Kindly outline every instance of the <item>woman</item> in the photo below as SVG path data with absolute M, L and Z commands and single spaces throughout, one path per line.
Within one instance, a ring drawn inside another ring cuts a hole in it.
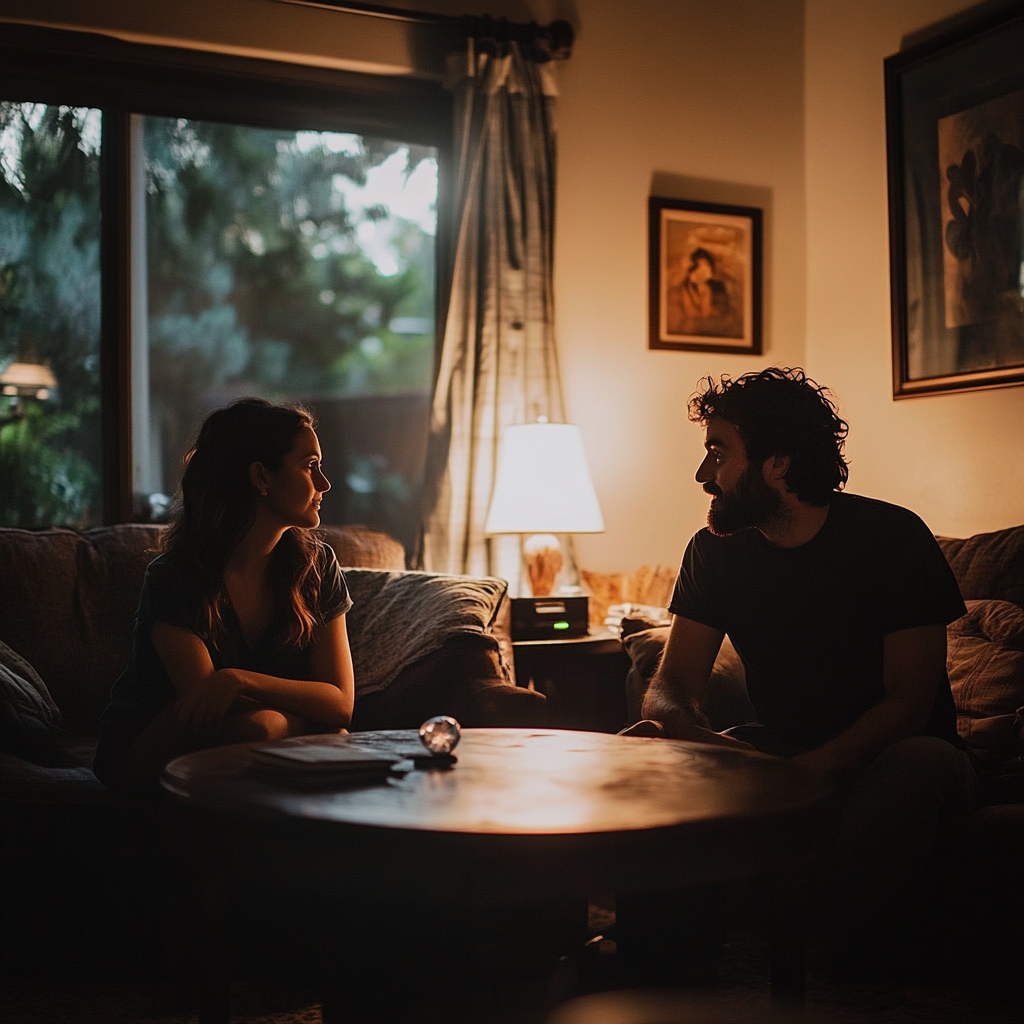
M 350 723 L 354 702 L 354 676 L 344 617 L 352 603 L 333 551 L 310 532 L 318 526 L 320 501 L 330 485 L 321 468 L 321 453 L 312 417 L 306 410 L 245 398 L 208 416 L 186 461 L 180 510 L 166 537 L 165 551 L 147 568 L 127 668 L 114 685 L 102 722 L 94 770 L 101 781 L 120 793 L 142 793 L 152 788 L 165 764 L 180 753 L 222 744 L 342 730 Z
M 716 277 L 716 269 L 714 257 L 707 249 L 698 248 L 690 255 L 690 263 L 683 282 L 679 290 L 679 300 L 687 317 L 695 320 L 726 315 L 729 310 L 729 297 L 723 282 Z

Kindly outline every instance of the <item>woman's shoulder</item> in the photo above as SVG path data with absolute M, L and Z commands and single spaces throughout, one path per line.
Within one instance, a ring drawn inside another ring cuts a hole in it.
M 166 550 L 160 554 L 149 563 L 146 570 L 146 582 L 150 584 L 159 584 L 170 583 L 178 584 L 186 582 L 188 576 L 182 559 L 179 553 L 173 550 Z
M 314 556 L 317 560 L 323 564 L 337 563 L 337 558 L 333 548 L 325 539 L 315 533 L 310 534 L 312 540 Z
M 324 540 L 317 538 L 318 547 L 315 554 L 320 579 L 319 608 L 322 618 L 325 622 L 338 615 L 346 612 L 352 607 L 352 601 L 348 590 L 347 583 L 333 548 Z
M 147 566 L 144 582 L 141 607 L 152 614 L 165 618 L 173 610 L 176 618 L 189 619 L 200 589 L 196 573 L 190 572 L 179 554 L 171 550 L 162 553 Z

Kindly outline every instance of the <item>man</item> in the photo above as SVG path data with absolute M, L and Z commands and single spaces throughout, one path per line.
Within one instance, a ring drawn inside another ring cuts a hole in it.
M 663 659 L 643 702 L 645 721 L 632 731 L 715 744 L 747 743 L 833 777 L 843 800 L 831 891 L 843 960 L 854 970 L 890 956 L 886 945 L 900 900 L 930 852 L 942 811 L 970 800 L 976 783 L 972 765 L 957 736 L 954 704 L 946 671 L 946 625 L 966 612 L 954 577 L 931 533 L 918 517 L 902 507 L 842 492 L 849 473 L 843 451 L 847 428 L 827 393 L 800 370 L 771 368 L 709 385 L 690 401 L 690 419 L 704 426 L 706 455 L 695 477 L 712 497 L 707 527 L 689 541 L 670 607 L 674 617 Z M 749 696 L 759 722 L 718 734 L 711 730 L 700 708 L 714 662 L 726 632 L 744 662 Z

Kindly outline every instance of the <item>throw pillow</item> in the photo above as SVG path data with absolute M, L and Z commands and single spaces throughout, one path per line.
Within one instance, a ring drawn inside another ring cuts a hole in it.
M 53 749 L 60 734 L 60 712 L 42 679 L 29 663 L 4 643 L 0 642 L 0 745 L 5 751 L 31 758 L 48 755 Z
M 1009 601 L 1024 607 L 1024 525 L 998 531 L 961 538 L 936 537 L 938 542 L 953 571 L 965 600 L 980 599 L 996 599 Z
M 967 601 L 968 614 L 948 627 L 947 668 L 957 710 L 958 731 L 972 752 L 991 767 L 1000 767 L 1024 754 L 1022 731 L 1024 724 L 1024 609 L 1008 601 L 992 600 Z
M 454 636 L 487 635 L 506 593 L 507 583 L 500 579 L 442 575 L 419 572 L 346 569 L 345 576 L 354 605 L 346 617 L 355 673 L 357 698 L 383 690 L 407 667 L 440 648 Z M 507 681 L 510 674 L 498 650 L 502 671 Z

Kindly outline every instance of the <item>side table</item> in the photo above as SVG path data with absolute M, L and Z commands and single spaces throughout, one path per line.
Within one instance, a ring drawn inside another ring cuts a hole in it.
M 626 723 L 625 681 L 631 663 L 617 633 L 593 632 L 586 636 L 575 638 L 515 641 L 513 645 L 517 686 L 534 688 L 548 699 L 549 723 L 554 728 L 617 733 Z

